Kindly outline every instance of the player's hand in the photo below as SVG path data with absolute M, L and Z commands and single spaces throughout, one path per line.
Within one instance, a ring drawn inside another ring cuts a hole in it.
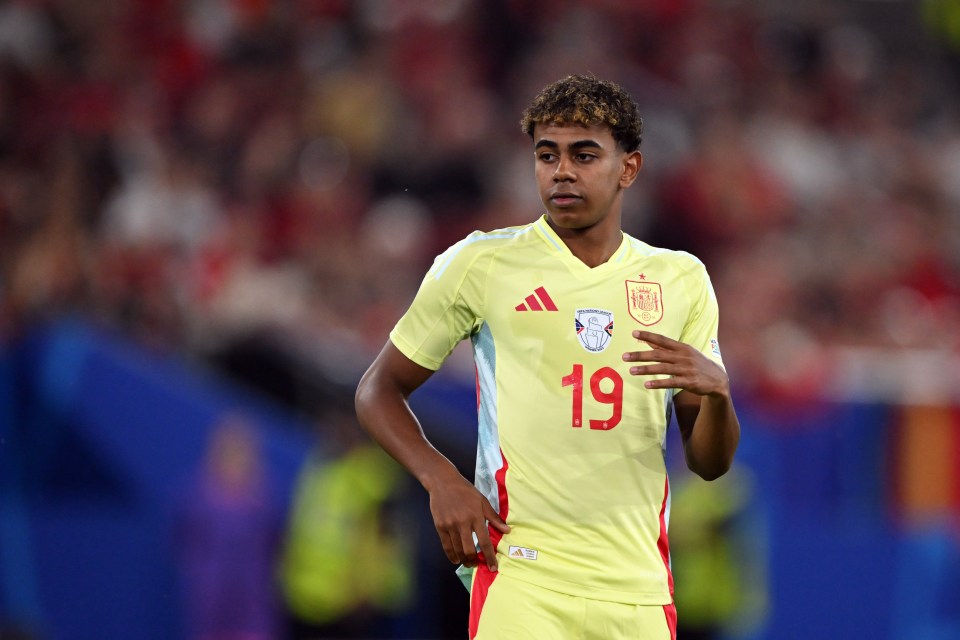
M 435 526 L 440 538 L 446 556 L 452 563 L 472 567 L 478 565 L 479 559 L 473 535 L 476 534 L 479 548 L 490 571 L 497 571 L 496 554 L 488 532 L 487 521 L 502 533 L 508 533 L 510 529 L 483 495 L 463 477 L 458 474 L 448 481 L 439 484 L 430 491 L 430 506 Z
M 723 368 L 689 345 L 652 332 L 636 330 L 632 332 L 633 337 L 646 343 L 651 348 L 647 350 L 623 353 L 623 360 L 629 362 L 645 362 L 656 363 L 630 367 L 629 374 L 638 376 L 659 374 L 670 376 L 666 378 L 645 381 L 644 386 L 649 389 L 659 389 L 672 388 L 686 390 L 701 396 L 710 395 L 729 395 L 729 380 Z

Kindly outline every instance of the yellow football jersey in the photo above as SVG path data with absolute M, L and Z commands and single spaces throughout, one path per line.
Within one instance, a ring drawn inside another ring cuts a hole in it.
M 717 337 L 718 313 L 714 292 L 703 264 L 688 253 L 657 249 L 625 234 L 619 248 L 607 262 L 591 269 L 573 255 L 543 217 L 531 224 L 484 233 L 476 231 L 436 258 L 411 306 L 389 336 L 400 352 L 422 366 L 436 371 L 460 340 L 471 338 L 478 379 L 478 451 L 475 483 L 512 528 L 503 536 L 491 528 L 502 573 L 566 594 L 625 603 L 661 605 L 671 602 L 672 584 L 667 536 L 671 495 L 663 455 L 674 390 L 647 390 L 642 384 L 650 377 L 630 375 L 623 353 L 647 348 L 631 336 L 634 329 L 646 329 L 692 345 L 722 366 Z

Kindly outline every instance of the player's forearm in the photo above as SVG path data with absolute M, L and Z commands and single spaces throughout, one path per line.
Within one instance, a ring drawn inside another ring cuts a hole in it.
M 436 483 L 441 482 L 451 473 L 459 475 L 454 465 L 428 442 L 416 417 L 410 408 L 403 391 L 368 376 L 363 379 L 358 387 L 355 398 L 356 413 L 360 424 L 382 448 L 402 465 L 429 491 Z
M 727 472 L 732 464 L 735 452 L 738 446 L 740 435 L 740 425 L 729 393 L 702 396 L 700 409 L 691 434 L 686 444 L 685 453 L 688 467 L 704 479 L 711 480 L 718 478 Z

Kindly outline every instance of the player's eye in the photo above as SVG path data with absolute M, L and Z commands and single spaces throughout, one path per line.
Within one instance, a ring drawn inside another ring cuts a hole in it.
M 597 158 L 595 155 L 588 153 L 579 153 L 576 157 L 579 162 L 589 162 Z
M 538 159 L 544 162 L 553 162 L 556 158 L 556 154 L 548 152 L 543 152 L 538 155 Z

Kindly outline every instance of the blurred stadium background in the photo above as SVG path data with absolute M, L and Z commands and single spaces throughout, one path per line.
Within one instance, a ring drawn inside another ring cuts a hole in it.
M 539 87 L 568 73 L 588 71 L 623 83 L 639 100 L 645 120 L 644 171 L 626 201 L 625 228 L 651 243 L 696 253 L 710 269 L 721 305 L 721 340 L 743 420 L 743 439 L 735 471 L 715 484 L 692 481 L 670 448 L 675 513 L 672 528 L 682 639 L 960 639 L 960 0 L 581 0 L 7 0 L 0 3 L 0 638 L 62 639 L 288 638 L 321 631 L 359 638 L 463 638 L 467 600 L 435 540 L 424 494 L 358 441 L 351 415 L 352 388 L 408 302 L 433 255 L 470 231 L 526 222 L 539 214 L 528 141 L 518 130 L 519 113 Z M 475 435 L 470 358 L 461 351 L 414 399 L 430 436 L 470 475 Z

